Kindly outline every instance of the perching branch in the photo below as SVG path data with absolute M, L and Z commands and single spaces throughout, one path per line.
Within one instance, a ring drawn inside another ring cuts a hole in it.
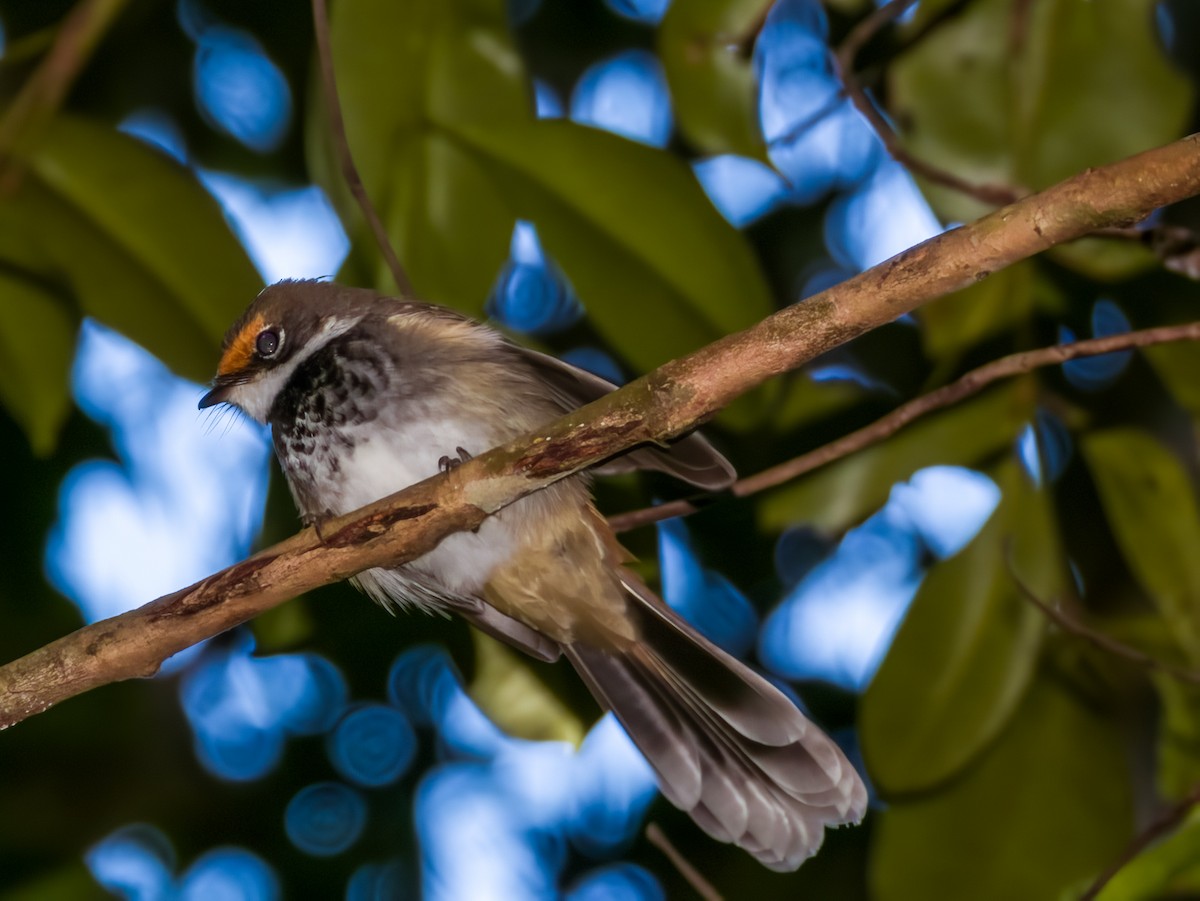
M 450 472 L 425 481 L 322 526 L 324 542 L 310 529 L 191 586 L 130 612 L 90 625 L 0 668 L 0 727 L 9 726 L 86 690 L 123 679 L 154 674 L 165 657 L 245 621 L 293 596 L 373 567 L 396 565 L 421 555 L 450 533 L 477 526 L 487 515 L 548 484 L 640 444 L 667 441 L 702 424 L 739 395 L 933 299 L 977 282 L 999 269 L 1103 227 L 1133 224 L 1158 208 L 1200 193 L 1200 134 L 1079 175 L 970 224 L 933 238 L 859 275 L 659 369 L 529 435 L 473 459 Z
M 1178 325 L 1159 327 L 1020 352 L 993 361 L 968 372 L 955 381 L 901 405 L 872 423 L 813 450 L 735 482 L 727 491 L 736 497 L 745 497 L 782 484 L 888 438 L 917 419 L 960 402 L 999 380 L 1030 372 L 1037 368 L 1058 365 L 1073 359 L 1166 343 L 1200 340 L 1200 321 Z M 678 516 L 689 515 L 699 511 L 702 497 L 673 501 L 609 517 L 609 525 L 618 533 Z

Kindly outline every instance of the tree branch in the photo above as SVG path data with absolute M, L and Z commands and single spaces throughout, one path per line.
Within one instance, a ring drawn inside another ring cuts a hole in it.
M 357 203 L 388 266 L 397 289 L 403 297 L 416 297 L 415 292 L 406 272 L 394 250 L 380 218 L 366 191 L 354 162 L 345 128 L 337 87 L 330 43 L 328 16 L 325 0 L 312 0 L 314 32 L 322 81 L 322 93 L 328 114 L 330 130 L 342 175 Z
M 955 381 L 901 405 L 872 423 L 804 454 L 737 481 L 726 491 L 736 497 L 745 497 L 779 485 L 884 440 L 919 418 L 957 403 L 999 380 L 1026 373 L 1037 368 L 1060 364 L 1076 358 L 1181 341 L 1200 341 L 1200 321 L 1184 324 L 1154 328 L 1025 351 L 1000 358 L 968 372 Z M 677 500 L 612 516 L 607 522 L 618 533 L 667 519 L 697 512 L 704 499 Z
M 97 685 L 154 673 L 163 659 L 203 639 L 230 628 L 293 596 L 372 567 L 401 564 L 427 551 L 447 534 L 476 526 L 490 513 L 567 475 L 640 444 L 664 442 L 697 427 L 740 394 L 926 302 L 983 279 L 996 270 L 1102 227 L 1133 224 L 1160 207 L 1200 193 L 1200 134 L 1079 175 L 966 226 L 942 234 L 799 304 L 792 305 L 746 330 L 712 343 L 525 437 L 470 460 L 459 467 L 322 526 L 324 543 L 309 529 L 238 564 L 136 610 L 87 626 L 0 669 L 0 727 L 9 726 Z

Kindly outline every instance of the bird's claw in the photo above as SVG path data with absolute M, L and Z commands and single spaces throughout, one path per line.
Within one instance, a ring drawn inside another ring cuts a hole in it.
M 461 447 L 456 447 L 457 458 L 449 455 L 444 455 L 439 458 L 438 465 L 439 472 L 444 473 L 456 468 L 466 462 L 472 459 L 472 455 Z
M 325 534 L 323 533 L 322 526 L 334 518 L 334 514 L 330 511 L 326 511 L 321 514 L 306 514 L 301 517 L 302 523 L 307 526 L 311 526 L 322 545 L 327 543 Z

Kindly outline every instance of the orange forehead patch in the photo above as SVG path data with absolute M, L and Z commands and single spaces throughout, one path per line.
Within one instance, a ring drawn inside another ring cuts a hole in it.
M 256 338 L 265 325 L 262 315 L 258 314 L 245 324 L 235 337 L 230 341 L 219 362 L 217 372 L 218 377 L 232 375 L 245 369 L 250 363 L 254 355 Z

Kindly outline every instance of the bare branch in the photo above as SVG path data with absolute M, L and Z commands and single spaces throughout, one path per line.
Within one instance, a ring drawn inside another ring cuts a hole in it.
M 1065 632 L 1085 640 L 1100 650 L 1147 669 L 1162 673 L 1185 683 L 1200 685 L 1200 670 L 1191 669 L 1160 660 L 1115 639 L 1080 622 L 1053 603 L 1042 600 L 1016 573 L 1010 552 L 1008 563 L 1010 574 L 1022 595 L 1049 619 Z
M 155 672 L 162 660 L 185 647 L 230 628 L 291 597 L 372 567 L 395 565 L 425 553 L 447 534 L 476 526 L 487 515 L 548 484 L 640 444 L 665 442 L 702 424 L 739 395 L 933 299 L 977 282 L 996 270 L 1100 228 L 1134 223 L 1158 208 L 1200 193 L 1200 134 L 1079 175 L 962 228 L 946 232 L 801 303 L 787 307 L 745 331 L 728 336 L 659 369 L 529 435 L 473 459 L 452 470 L 322 526 L 323 543 L 311 529 L 195 584 L 130 612 L 90 625 L 0 668 L 0 727 L 8 726 L 93 687 Z
M 1147 329 L 1016 353 L 991 362 L 965 374 L 955 381 L 904 404 L 872 423 L 818 448 L 736 482 L 726 491 L 736 497 L 744 497 L 777 486 L 886 439 L 917 419 L 960 402 L 999 380 L 1030 372 L 1037 368 L 1060 364 L 1073 359 L 1165 343 L 1200 340 L 1200 321 L 1184 324 Z M 609 525 L 618 533 L 671 518 L 696 513 L 704 501 L 704 497 L 678 500 L 609 517 Z
M 330 41 L 328 17 L 325 0 L 312 0 L 314 31 L 321 74 L 323 95 L 329 119 L 330 130 L 343 178 L 355 199 L 389 268 L 399 293 L 407 298 L 416 296 L 413 287 L 393 248 L 380 218 L 366 191 L 354 162 L 346 132 L 337 88 Z

